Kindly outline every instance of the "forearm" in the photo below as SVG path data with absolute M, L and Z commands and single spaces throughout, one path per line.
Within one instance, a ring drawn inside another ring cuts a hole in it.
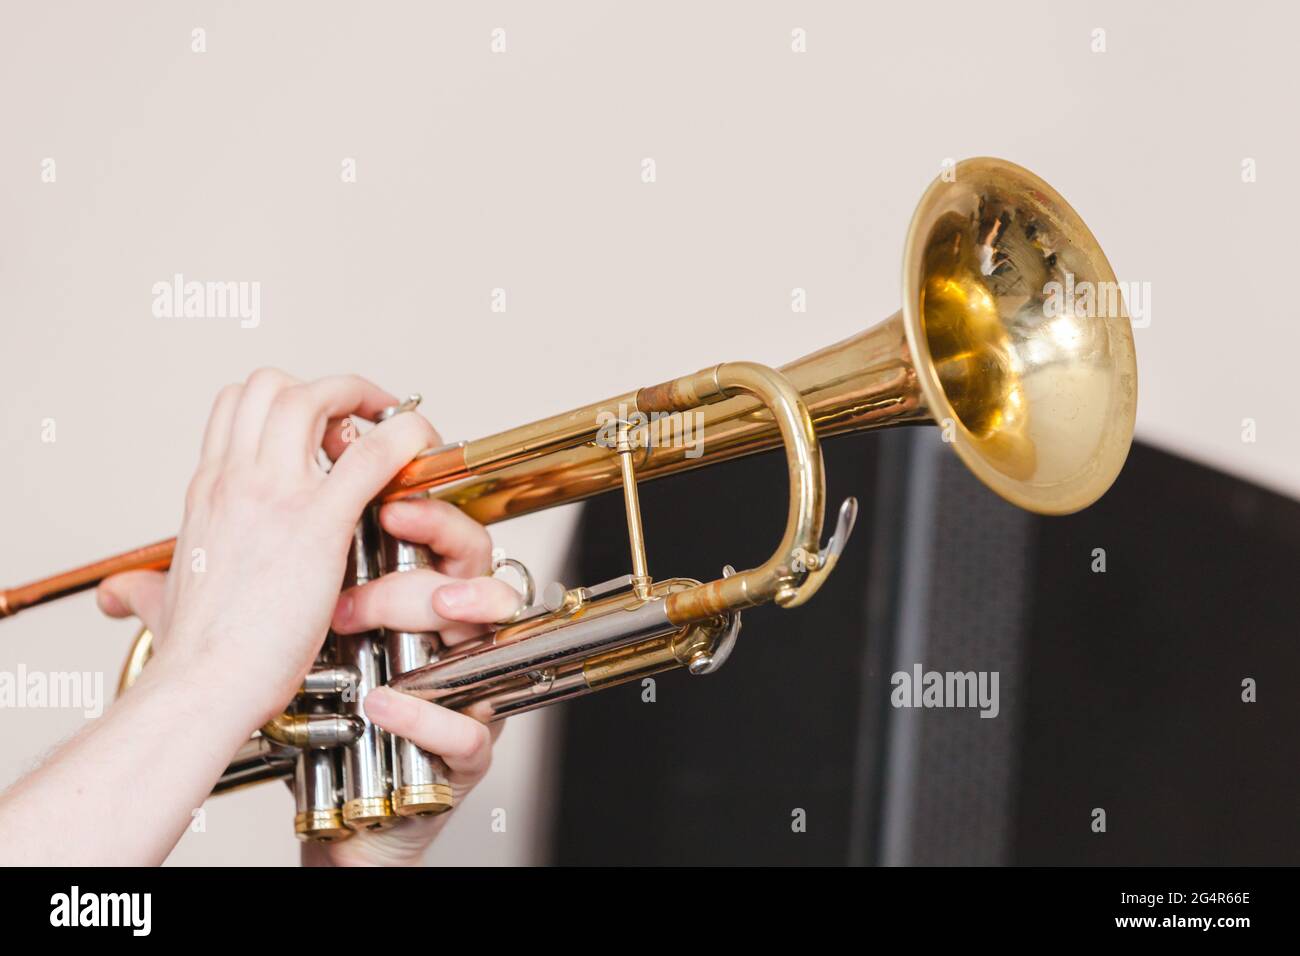
M 41 767 L 0 798 L 0 865 L 155 865 L 162 862 L 183 833 L 233 753 L 252 730 L 247 708 L 233 705 L 220 691 L 185 671 L 173 673 L 161 668 L 149 672 L 97 722 L 64 745 Z

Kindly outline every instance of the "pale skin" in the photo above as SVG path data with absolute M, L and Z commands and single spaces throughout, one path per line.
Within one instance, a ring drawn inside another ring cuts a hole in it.
M 520 598 L 507 584 L 487 576 L 492 545 L 485 529 L 448 504 L 421 500 L 388 504 L 379 513 L 383 527 L 403 539 L 428 544 L 438 559 L 434 569 L 391 575 L 339 595 L 353 528 L 367 505 L 403 464 L 441 439 L 427 421 L 414 411 L 394 416 L 354 439 L 353 419 L 373 420 L 398 398 L 357 376 L 340 376 L 304 383 L 276 369 L 263 369 L 218 394 L 205 431 L 199 465 L 188 489 L 174 564 L 168 573 L 134 572 L 107 579 L 97 592 L 100 608 L 111 617 L 137 617 L 155 633 L 155 655 L 128 693 L 0 797 L 0 865 L 155 865 L 172 850 L 240 744 L 292 699 L 328 631 L 358 633 L 382 627 L 439 632 L 448 645 L 467 640 L 517 610 Z M 380 687 L 365 698 L 365 711 L 374 723 L 444 758 L 458 804 L 486 772 L 499 727 Z M 450 813 L 302 851 L 307 865 L 416 865 Z M 317 462 L 321 448 L 334 463 L 328 474 Z

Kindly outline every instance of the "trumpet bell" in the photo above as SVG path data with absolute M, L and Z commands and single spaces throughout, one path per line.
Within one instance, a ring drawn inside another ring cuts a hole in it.
M 1017 506 L 1042 514 L 1066 514 L 1088 506 L 1102 495 L 1118 475 L 1130 448 L 1136 408 L 1137 378 L 1132 332 L 1120 287 L 1096 239 L 1070 205 L 1039 177 L 1008 161 L 984 158 L 963 161 L 930 186 L 914 214 L 906 241 L 903 271 L 903 325 L 927 409 L 968 467 L 991 489 Z

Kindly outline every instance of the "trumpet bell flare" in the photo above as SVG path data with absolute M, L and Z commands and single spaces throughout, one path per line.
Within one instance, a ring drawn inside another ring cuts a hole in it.
M 927 407 L 964 462 L 986 485 L 1013 504 L 1043 514 L 1067 514 L 1090 505 L 1108 489 L 1122 468 L 1131 443 L 1136 409 L 1137 375 L 1131 327 L 1118 283 L 1096 239 L 1068 203 L 1038 177 L 1008 161 L 983 158 L 958 163 L 951 177 L 934 181 L 914 213 L 905 248 L 903 283 L 905 331 Z

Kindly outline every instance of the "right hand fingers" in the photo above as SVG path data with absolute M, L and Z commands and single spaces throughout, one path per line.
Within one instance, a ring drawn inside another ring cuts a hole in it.
M 454 579 L 428 568 L 386 575 L 342 593 L 331 626 L 340 634 L 360 633 L 380 628 L 417 632 L 441 632 L 447 641 L 456 621 L 483 624 L 507 619 L 519 608 L 520 595 L 504 581 L 485 577 L 466 580 Z
M 408 499 L 390 503 L 381 509 L 379 517 L 383 528 L 398 539 L 428 545 L 438 560 L 438 568 L 449 575 L 468 578 L 490 572 L 492 557 L 492 544 L 487 529 L 449 502 L 433 499 Z
M 377 687 L 366 695 L 364 706 L 369 718 L 393 735 L 410 740 L 423 750 L 441 757 L 453 775 L 466 779 L 453 782 L 468 783 L 482 776 L 490 764 L 493 735 L 486 725 L 470 717 L 385 687 Z

